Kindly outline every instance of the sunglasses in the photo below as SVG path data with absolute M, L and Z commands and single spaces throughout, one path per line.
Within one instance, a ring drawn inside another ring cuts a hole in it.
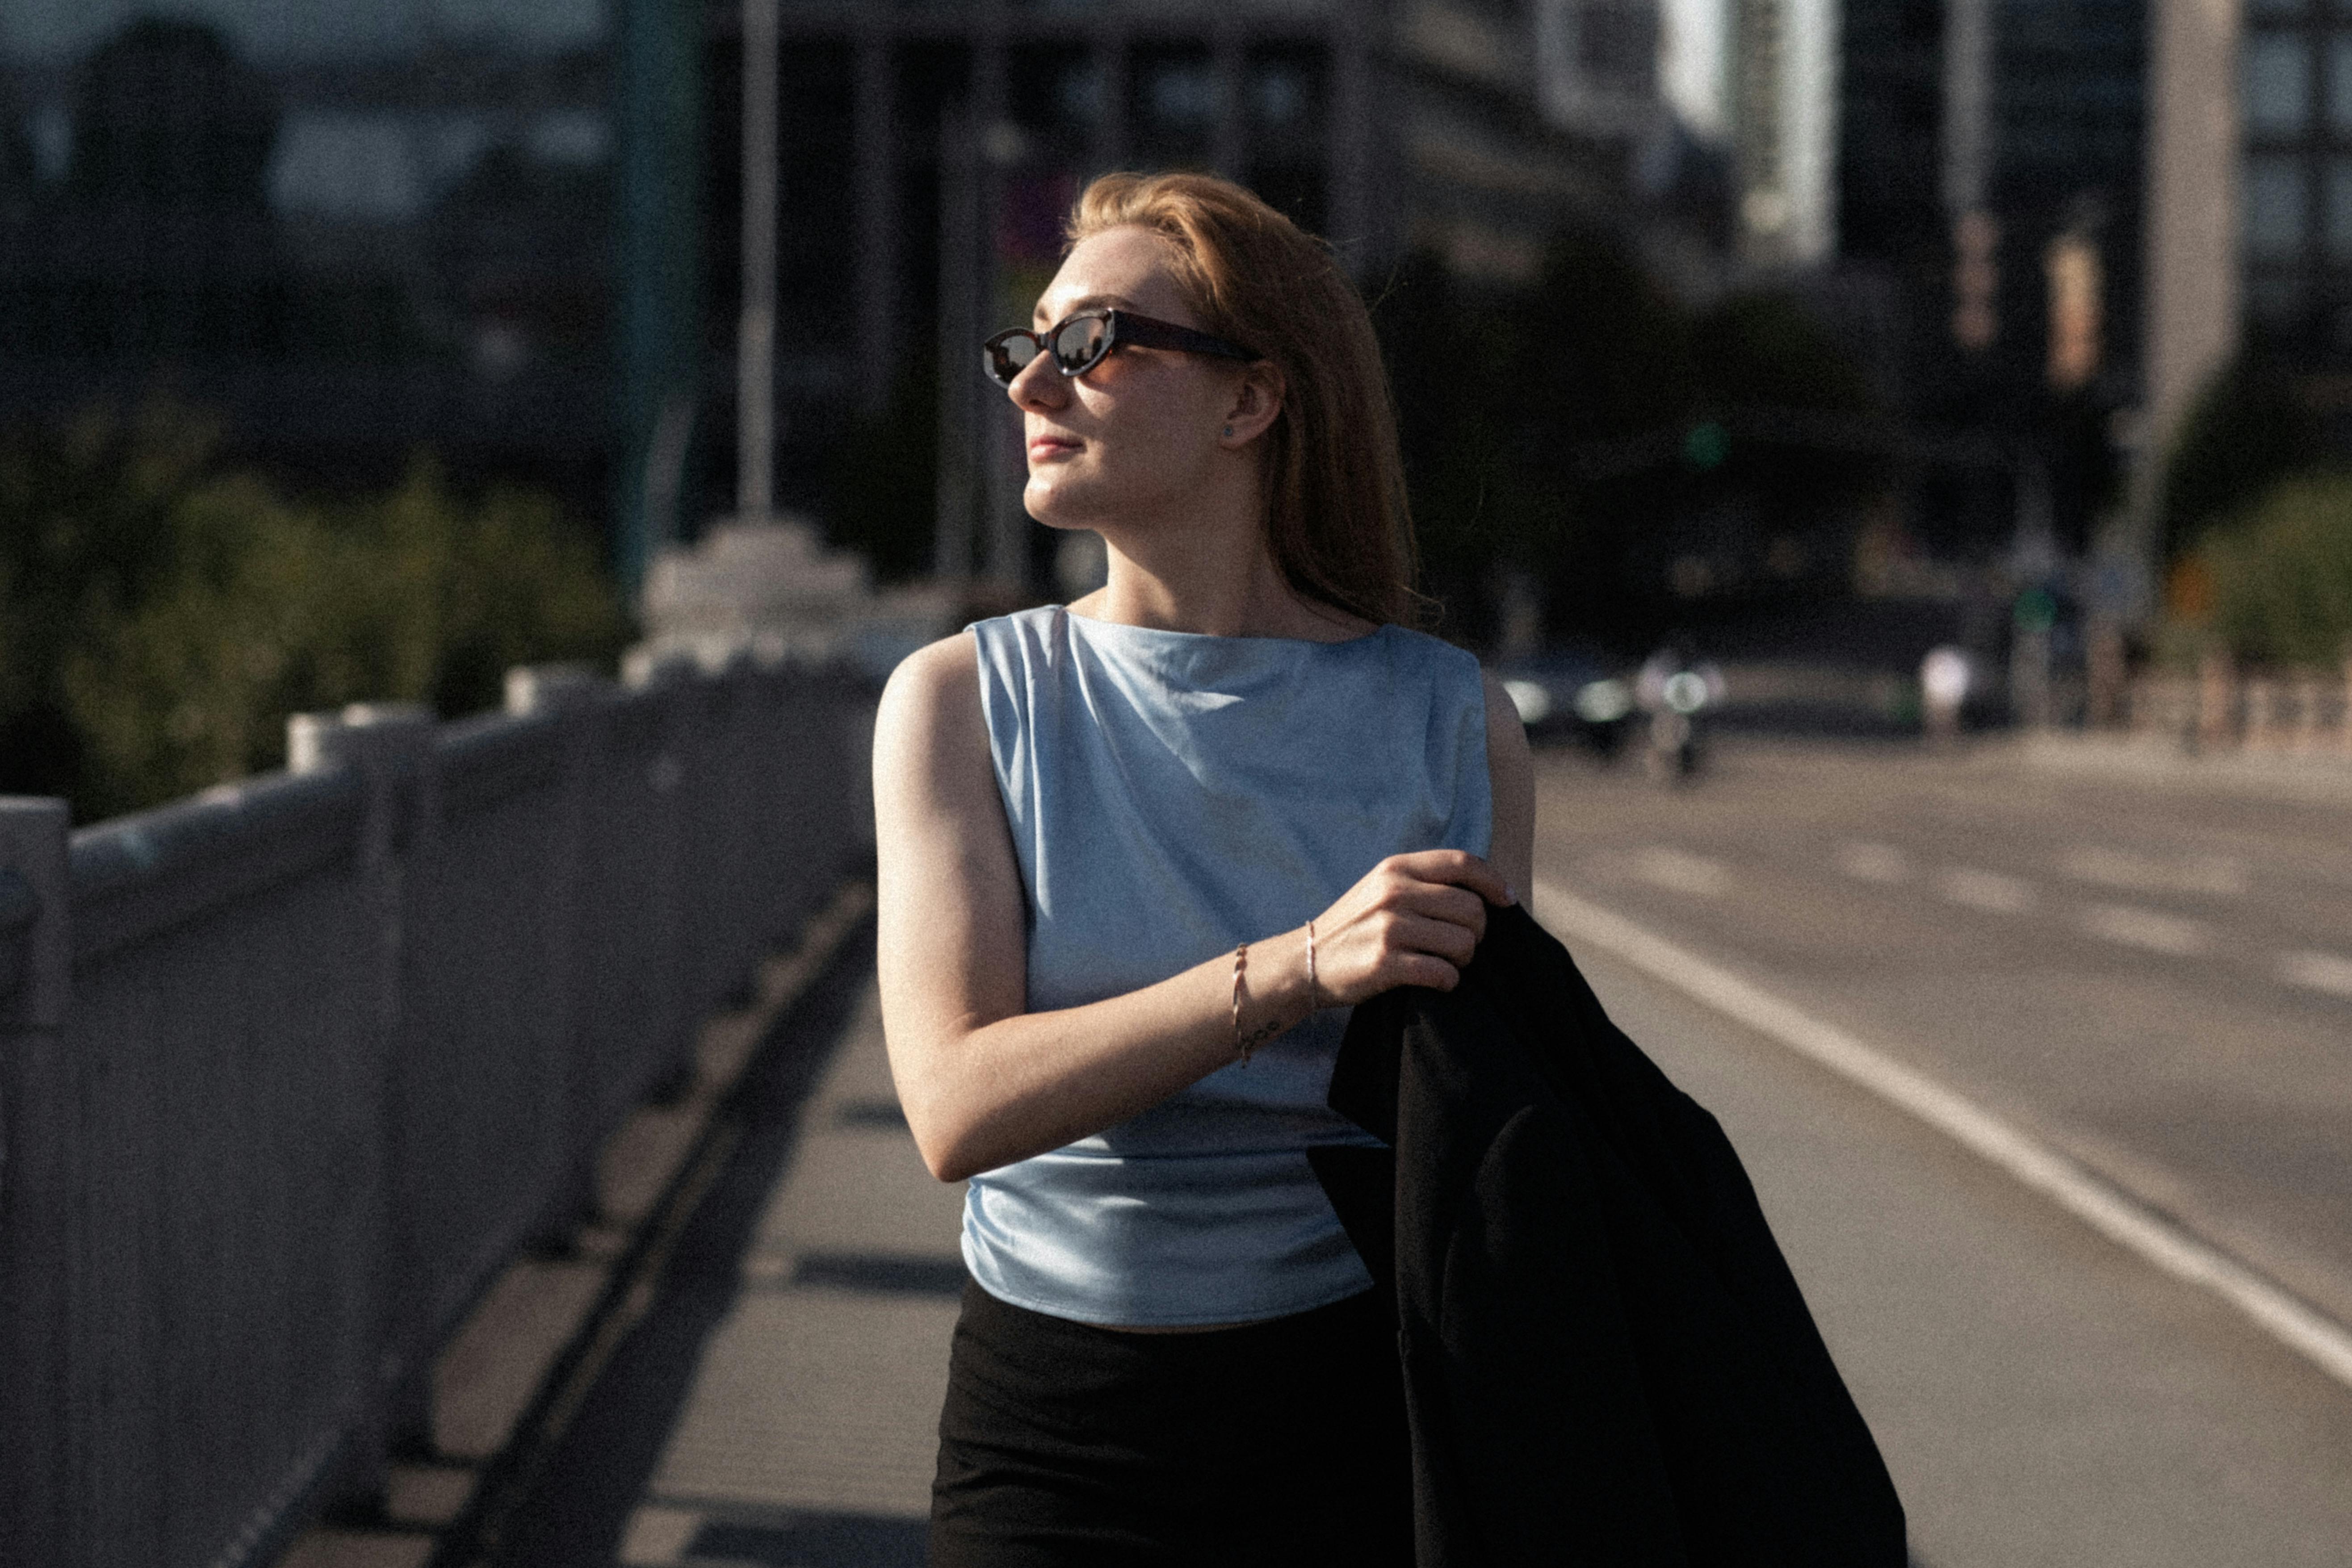
M 984 368 L 994 381 L 1007 386 L 1042 354 L 1050 354 L 1064 377 L 1075 377 L 1092 368 L 1121 344 L 1165 349 L 1256 363 L 1263 356 L 1224 340 L 1184 327 L 1119 309 L 1099 308 L 1077 311 L 1042 333 L 1016 327 L 998 333 L 984 342 Z

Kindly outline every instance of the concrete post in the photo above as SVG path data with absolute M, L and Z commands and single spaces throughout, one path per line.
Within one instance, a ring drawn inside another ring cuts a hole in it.
M 1330 74 L 1326 232 L 1349 272 L 1360 280 L 1387 259 L 1375 241 L 1372 205 L 1373 136 L 1371 33 L 1385 24 L 1384 7 L 1344 7 L 1330 22 Z
M 1008 176 L 1026 154 L 1022 134 L 1008 113 L 1008 51 L 999 3 L 982 5 L 982 26 L 974 37 L 971 94 L 982 154 L 978 165 L 980 193 L 978 247 L 982 335 L 1026 313 L 1026 300 L 1017 308 L 1006 298 L 998 239 Z M 986 534 L 984 574 L 996 588 L 1018 595 L 1030 577 L 1027 556 L 1030 524 L 1022 496 L 1026 476 L 1019 415 L 1007 400 L 983 387 L 977 466 L 982 490 L 982 517 Z M 973 345 L 963 350 L 969 363 Z
M 856 307 L 861 398 L 866 414 L 879 414 L 887 404 L 898 359 L 897 324 L 898 299 L 898 212 L 895 94 L 890 47 L 887 35 L 869 26 L 856 45 L 855 152 L 857 187 Z
M 1244 60 L 1242 37 L 1231 15 L 1222 15 L 1213 27 L 1212 66 L 1215 100 L 1212 162 L 1217 174 L 1238 182 L 1246 178 L 1247 145 L 1244 93 Z
M 2202 386 L 2236 353 L 2241 317 L 2239 52 L 2242 5 L 2226 0 L 2153 0 L 2148 8 L 2144 337 L 2147 395 L 2144 441 L 2133 483 L 2132 503 L 2149 565 L 2158 565 L 2153 514 L 2164 456 Z
M 2194 737 L 2196 749 L 2204 752 L 2227 748 L 2236 738 L 2236 707 L 2237 689 L 2231 659 L 2226 650 L 2210 649 L 2200 663 Z
M 746 522 L 767 522 L 773 506 L 775 296 L 778 212 L 779 0 L 744 0 L 742 6 L 742 217 L 740 239 L 741 304 L 738 337 L 738 513 Z
M 356 860 L 375 932 L 373 1071 L 366 1090 L 377 1105 L 375 1146 L 352 1152 L 367 1175 L 354 1185 L 373 1199 L 364 1222 L 376 1235 L 368 1349 L 353 1370 L 355 1406 L 362 1414 L 340 1471 L 328 1487 L 327 1507 L 334 1513 L 365 1520 L 383 1510 L 391 1455 L 431 1441 L 430 1363 L 411 1305 L 426 1294 L 409 1288 L 416 1268 L 408 1236 L 403 1089 L 405 883 L 410 864 L 429 851 L 432 790 L 428 774 L 434 724 L 430 711 L 415 704 L 354 704 L 337 713 L 295 714 L 288 721 L 288 769 L 299 775 L 348 768 L 356 772 L 365 796 Z
M 554 664 L 509 668 L 504 682 L 504 710 L 512 716 L 546 716 L 558 725 L 561 776 L 553 828 L 554 847 L 540 900 L 544 918 L 541 954 L 548 1002 L 540 1014 L 538 1047 L 564 1099 L 562 1140 L 568 1177 L 542 1221 L 542 1242 L 561 1242 L 577 1221 L 594 1213 L 597 1090 L 593 1062 L 583 1042 L 585 1010 L 580 958 L 581 903 L 588 846 L 588 795 L 599 737 L 596 711 L 605 697 L 605 685 L 583 665 Z
M 974 277 L 980 247 L 979 163 L 976 127 L 971 114 L 950 107 L 941 113 L 940 143 L 939 413 L 937 481 L 933 574 L 943 582 L 962 585 L 972 576 L 978 400 L 982 391 L 978 365 L 980 339 L 979 289 Z
M 688 815 L 697 795 L 690 774 L 687 704 L 696 697 L 696 665 L 685 656 L 670 655 L 655 660 L 633 656 L 623 672 L 627 685 L 653 689 L 661 696 L 662 746 L 650 766 L 649 783 L 662 803 L 658 819 L 655 889 L 647 908 L 625 915 L 609 911 L 604 918 L 630 918 L 645 922 L 654 956 L 656 1037 L 648 1046 L 664 1059 L 663 1071 L 674 1076 L 681 1068 L 690 1069 L 696 1019 L 690 1002 L 687 880 Z
M 2343 665 L 2339 705 L 2337 710 L 2337 747 L 2346 756 L 2352 756 L 2352 650 L 2347 650 Z
M 2295 712 L 2293 749 L 2300 753 L 2313 753 L 2323 750 L 2323 712 L 2325 690 L 2319 672 L 2306 669 L 2297 672 L 2294 685 L 2294 702 Z
M 2123 629 L 2115 616 L 2102 612 L 2092 615 L 2086 631 L 2086 726 L 2095 730 L 2125 728 L 2129 706 L 2128 674 Z
M 1090 141 L 1091 174 L 1118 169 L 1128 155 L 1129 126 L 1129 39 L 1124 26 L 1115 19 L 1107 21 L 1097 29 L 1092 47 L 1092 63 L 1099 87 L 1099 102 Z
M 2279 709 L 2277 682 L 2268 678 L 2252 678 L 2245 681 L 2243 690 L 2245 717 L 2243 730 L 2243 745 L 2250 750 L 2274 750 L 2279 741 Z
M 0 1561 L 25 1564 L 77 1563 L 85 1555 L 79 1522 L 68 1503 L 73 1475 L 66 1423 L 72 1406 L 71 1347 L 83 1142 L 78 1135 L 79 1086 L 65 1032 L 71 998 L 71 945 L 67 804 L 61 800 L 0 796 Z

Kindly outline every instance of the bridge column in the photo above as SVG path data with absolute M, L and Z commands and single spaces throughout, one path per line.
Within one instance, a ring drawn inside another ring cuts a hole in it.
M 71 1493 L 73 1304 L 83 1149 L 76 1115 L 81 1098 L 65 1030 L 72 987 L 67 803 L 58 799 L 0 797 L 0 1562 L 67 1564 L 83 1561 L 87 1547 L 65 1501 Z
M 355 704 L 336 714 L 295 714 L 288 721 L 288 771 L 298 775 L 349 767 L 356 772 L 364 795 L 355 867 L 373 916 L 374 995 L 368 1093 L 377 1108 L 374 1146 L 353 1151 L 354 1163 L 364 1170 L 367 1223 L 375 1233 L 368 1352 L 354 1371 L 362 1414 L 323 1501 L 330 1512 L 362 1519 L 378 1517 L 383 1510 L 393 1453 L 430 1445 L 430 1357 L 420 1353 L 409 1303 L 427 1293 L 407 1289 L 416 1267 L 407 1237 L 402 1191 L 411 1158 L 402 1095 L 403 989 L 406 869 L 431 833 L 430 751 L 434 736 L 433 715 L 418 704 Z
M 581 932 L 588 833 L 590 771 L 596 763 L 598 713 L 611 695 L 607 683 L 579 664 L 509 668 L 505 679 L 505 710 L 515 716 L 548 715 L 559 725 L 562 775 L 554 834 L 557 846 L 540 900 L 546 917 L 542 959 L 554 1004 L 542 1011 L 539 1047 L 551 1063 L 564 1097 L 562 1122 L 571 1167 L 566 1191 L 559 1194 L 545 1216 L 543 1244 L 566 1246 L 574 1225 L 593 1215 L 600 1089 L 593 1054 L 586 1038 Z

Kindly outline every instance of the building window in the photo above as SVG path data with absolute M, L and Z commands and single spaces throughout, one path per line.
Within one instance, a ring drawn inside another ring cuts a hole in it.
M 2352 156 L 2336 155 L 2330 158 L 2324 174 L 2322 237 L 2326 258 L 2332 267 L 2352 267 Z
M 2307 223 L 2306 183 L 2302 161 L 2291 155 L 2262 154 L 2248 158 L 2243 193 L 2243 245 L 2248 259 L 2257 262 L 2293 262 L 2298 258 L 2304 247 Z
M 2327 61 L 2327 121 L 2330 132 L 2340 137 L 2352 133 L 2352 34 L 2339 34 L 2329 39 Z
M 2304 132 L 2310 121 L 2310 72 L 2306 41 L 2298 33 L 2258 32 L 2248 37 L 2242 61 L 2242 100 L 2247 128 L 2256 135 L 2294 136 Z

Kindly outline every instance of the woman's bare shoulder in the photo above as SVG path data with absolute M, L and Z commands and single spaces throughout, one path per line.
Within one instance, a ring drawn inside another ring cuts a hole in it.
M 952 723 L 961 716 L 978 722 L 979 711 L 977 639 L 966 629 L 922 647 L 901 660 L 886 681 L 877 723 L 934 730 L 942 721 Z

